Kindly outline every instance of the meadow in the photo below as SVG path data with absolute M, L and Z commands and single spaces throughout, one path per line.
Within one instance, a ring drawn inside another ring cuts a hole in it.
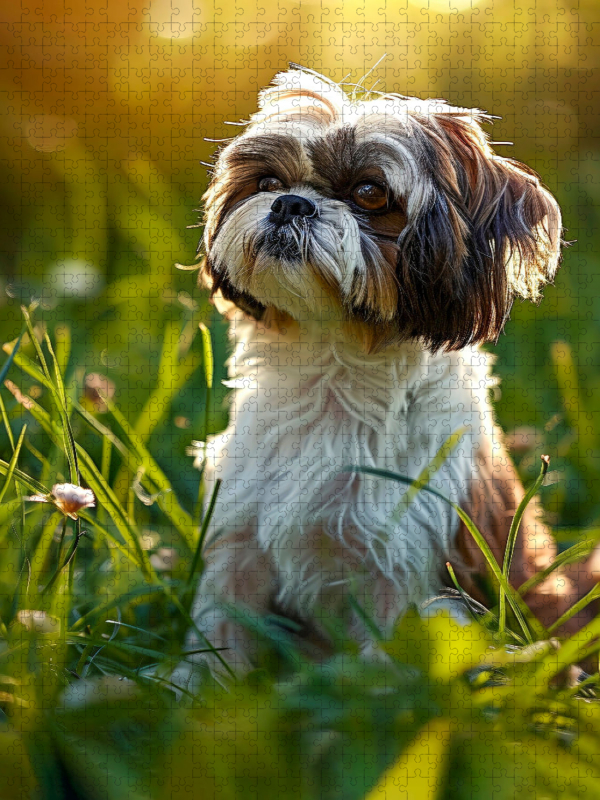
M 405 3 L 394 12 L 372 3 L 283 4 L 273 19 L 248 2 L 224 8 L 187 3 L 105 3 L 70 9 L 57 0 L 35 5 L 23 1 L 0 11 L 0 164 L 0 472 L 0 766 L 3 798 L 234 798 L 511 798 L 523 790 L 537 797 L 600 797 L 600 723 L 594 671 L 583 687 L 563 680 L 567 666 L 597 656 L 600 618 L 557 649 L 553 631 L 542 628 L 493 563 L 498 604 L 463 629 L 442 615 L 423 621 L 409 613 L 380 647 L 388 659 L 366 663 L 350 641 L 339 640 L 334 657 L 319 665 L 306 661 L 292 639 L 267 622 L 256 629 L 264 644 L 260 667 L 248 676 L 217 683 L 208 676 L 195 696 L 173 692 L 168 673 L 182 656 L 208 512 L 203 511 L 201 477 L 186 449 L 226 425 L 226 328 L 191 271 L 200 235 L 197 208 L 208 177 L 199 160 L 209 161 L 220 139 L 237 132 L 224 123 L 246 118 L 255 106 L 257 91 L 291 60 L 355 82 L 389 52 L 372 76 L 380 88 L 480 107 L 498 115 L 491 138 L 537 170 L 562 204 L 566 240 L 562 268 L 540 306 L 517 304 L 495 352 L 496 412 L 525 485 L 536 487 L 565 562 L 590 550 L 600 537 L 600 363 L 599 146 L 597 138 L 597 12 L 592 3 L 532 10 L 494 2 Z M 72 514 L 49 494 L 57 483 L 91 488 L 97 502 Z M 550 454 L 549 472 L 540 476 L 540 454 Z M 504 594 L 508 617 L 498 612 Z

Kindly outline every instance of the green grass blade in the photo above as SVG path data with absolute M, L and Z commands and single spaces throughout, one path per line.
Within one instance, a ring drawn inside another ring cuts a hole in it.
M 532 679 L 525 685 L 524 690 L 532 691 L 537 687 L 545 687 L 552 678 L 567 667 L 585 658 L 600 647 L 600 614 L 577 633 L 564 642 L 558 650 L 554 650 L 544 657 Z
M 52 470 L 51 465 L 48 459 L 36 448 L 29 441 L 25 440 L 24 445 L 26 450 L 27 450 L 39 461 L 43 468 L 43 472 L 44 472 L 49 476 Z
M 297 623 L 274 615 L 270 615 L 271 620 L 281 620 L 281 624 L 275 625 L 269 624 L 269 618 L 263 617 L 244 605 L 222 601 L 218 605 L 230 618 L 247 630 L 259 636 L 265 641 L 276 645 L 281 654 L 298 668 L 305 659 L 289 634 L 297 633 Z M 214 650 L 215 655 L 218 655 L 218 651 Z
M 510 577 L 510 571 L 520 525 L 524 512 L 531 501 L 542 485 L 548 470 L 550 460 L 548 456 L 541 456 L 542 465 L 538 477 L 526 493 L 519 505 L 512 520 L 505 548 L 503 567 L 503 574 L 508 584 Z M 504 633 L 506 621 L 506 595 L 502 586 L 500 586 L 499 597 L 499 625 L 498 629 L 500 633 Z
M 37 377 L 49 390 L 62 422 L 62 436 L 64 440 L 64 450 L 69 464 L 70 482 L 79 486 L 80 481 L 78 472 L 77 457 L 75 449 L 74 440 L 70 424 L 68 407 L 59 365 L 53 350 L 49 336 L 45 332 L 44 337 L 54 364 L 55 380 L 53 381 L 41 346 L 37 339 L 32 323 L 30 311 L 22 306 L 22 310 L 30 337 L 42 368 L 41 374 L 37 369 Z M 35 365 L 29 365 L 28 373 L 32 374 L 30 367 Z
M 559 554 L 553 562 L 548 567 L 534 575 L 519 587 L 518 591 L 521 597 L 544 581 L 551 574 L 562 566 L 577 562 L 589 555 L 598 543 L 598 538 L 595 536 L 576 544 Z
M 126 592 L 100 604 L 84 614 L 71 626 L 70 631 L 75 632 L 82 630 L 88 625 L 95 623 L 103 614 L 115 608 L 125 606 L 131 601 L 151 596 L 165 592 L 165 587 L 161 584 L 150 584 L 144 583 Z
M 210 331 L 207 326 L 202 323 L 198 326 L 202 335 L 204 373 L 206 385 L 205 414 L 204 438 L 208 437 L 210 430 L 210 417 L 212 405 L 213 386 L 214 378 L 214 356 Z
M 414 482 L 410 486 L 393 513 L 393 519 L 398 523 L 410 505 L 422 489 L 428 485 L 430 480 L 441 467 L 453 451 L 468 428 L 462 427 L 447 438 L 432 460 L 428 463 Z
M 109 547 L 115 548 L 140 570 L 143 566 L 136 554 L 132 553 L 131 548 L 127 548 L 108 528 L 99 521 L 91 516 L 87 510 L 82 510 L 78 516 L 84 521 L 96 532 L 110 543 Z
M 534 616 L 519 594 L 513 588 L 504 577 L 500 568 L 494 557 L 492 552 L 484 538 L 468 515 L 456 505 L 453 506 L 480 549 L 498 582 L 503 589 L 528 643 L 533 643 L 530 626 L 533 630 L 537 638 L 546 638 L 546 632 L 543 627 Z
M 106 510 L 124 539 L 137 555 L 137 560 L 146 577 L 153 582 L 157 581 L 157 576 L 151 565 L 148 557 L 141 547 L 138 532 L 134 524 L 128 517 L 108 483 L 104 478 L 89 455 L 80 445 L 75 445 L 80 460 L 79 465 L 84 479 L 96 497 L 96 501 Z M 56 445 L 60 447 L 64 440 L 58 427 L 46 412 L 32 400 L 28 399 L 27 408 Z M 40 485 L 28 476 L 16 469 L 13 475 L 36 494 L 48 494 L 48 489 Z M 0 474 L 10 466 L 0 460 Z
M 72 542 L 68 552 L 62 564 L 60 564 L 46 586 L 41 590 L 41 594 L 44 595 L 50 591 L 66 568 L 72 564 L 81 538 L 85 533 L 80 531 L 80 520 L 77 520 L 76 524 L 77 528 Z M 69 595 L 72 596 L 72 577 L 70 574 L 69 587 Z
M 159 364 L 157 385 L 141 412 L 135 424 L 134 429 L 140 442 L 144 444 L 167 412 L 175 395 L 189 379 L 197 366 L 197 354 L 190 351 L 185 358 L 179 360 L 179 351 L 181 334 L 180 325 L 175 322 L 171 322 L 166 325 L 162 351 Z
M 117 450 L 122 457 L 128 468 L 133 473 L 137 472 L 138 462 L 137 458 L 116 435 L 114 432 L 94 418 L 89 412 L 78 403 L 74 403 L 74 409 L 101 438 L 103 443 L 107 441 Z M 106 463 L 101 469 L 103 475 L 108 479 L 108 465 Z M 101 459 L 101 464 L 105 463 Z
M 65 452 L 69 463 L 71 483 L 77 485 L 81 482 L 74 437 L 70 421 L 70 413 L 67 398 L 59 364 L 53 349 L 50 338 L 45 332 L 45 340 L 53 362 L 57 392 L 60 399 L 60 413 L 62 420 L 63 433 L 65 440 Z
M 469 597 L 460 585 L 457 579 L 453 568 L 450 562 L 446 562 L 446 566 L 452 582 L 464 603 L 465 607 L 475 621 L 479 622 L 481 621 L 477 614 L 473 610 Z
M 10 423 L 4 402 L 0 393 L 0 412 L 5 430 L 12 450 L 14 450 L 15 445 L 11 427 Z
M 58 363 L 61 375 L 66 375 L 71 349 L 71 333 L 70 328 L 66 325 L 57 325 L 54 331 L 56 359 Z
M 150 563 L 148 556 L 141 546 L 139 533 L 134 523 L 129 518 L 116 497 L 113 491 L 89 455 L 81 446 L 77 444 L 77 450 L 79 455 L 82 474 L 90 489 L 94 492 L 98 506 L 102 504 L 113 520 L 120 533 L 136 554 L 145 577 L 152 582 L 157 582 L 158 578 Z
M 198 637 L 207 644 L 208 650 L 218 659 L 221 664 L 232 677 L 235 677 L 233 671 L 220 654 L 216 648 L 214 648 L 203 632 L 198 627 L 193 619 L 178 597 L 169 587 L 165 586 L 165 592 L 177 608 L 189 627 L 193 629 Z
M 154 482 L 161 494 L 157 500 L 158 504 L 177 530 L 190 553 L 194 552 L 195 539 L 193 522 L 192 518 L 179 504 L 169 481 L 143 443 L 141 438 L 110 399 L 101 395 L 116 420 L 127 436 L 136 455 L 144 469 L 146 475 Z
M 112 452 L 111 449 L 112 443 L 110 437 L 102 437 L 102 446 L 101 465 L 100 469 L 101 473 L 107 482 L 109 482 L 111 457 Z
M 2 541 L 3 537 L 9 533 L 9 525 L 7 524 L 11 518 L 22 508 L 22 501 L 20 498 L 12 501 L 3 503 L 0 507 L 0 541 Z
M 206 384 L 205 411 L 204 430 L 204 458 L 206 453 L 206 442 L 211 426 L 211 412 L 213 400 L 214 360 L 214 356 L 210 331 L 204 323 L 200 323 L 199 327 L 202 336 L 204 372 Z M 204 482 L 203 478 L 204 468 L 204 464 L 200 472 L 200 476 L 196 506 L 194 512 L 194 522 L 198 523 L 201 517 L 204 504 Z
M 109 484 L 111 459 L 112 453 L 112 440 L 108 437 L 102 437 L 102 448 L 100 472 L 107 484 Z M 103 507 L 98 509 L 98 520 L 101 524 L 105 522 L 106 513 Z
M 16 345 L 9 343 L 3 344 L 3 350 L 11 355 L 15 354 L 13 360 L 15 365 L 32 378 L 38 383 L 42 385 L 51 392 L 54 388 L 52 382 L 32 360 L 22 352 L 15 352 Z
M 588 539 L 593 537 L 596 542 L 600 541 L 600 527 L 593 525 L 582 527 L 563 527 L 553 528 L 552 532 L 554 540 L 558 543 L 562 544 L 567 543 L 571 545 L 574 542 L 578 542 L 584 539 Z
M 213 389 L 214 373 L 214 359 L 211 335 L 209 329 L 204 323 L 200 323 L 199 328 L 201 332 L 203 347 L 204 373 L 207 386 L 209 389 Z
M 551 633 L 558 629 L 592 602 L 600 597 L 600 583 L 599 583 L 589 591 L 589 592 L 566 611 L 561 617 L 548 627 L 548 633 Z
M 18 402 L 28 411 L 29 411 L 45 430 L 48 432 L 51 427 L 51 415 L 44 409 L 32 398 L 28 396 L 24 396 L 16 385 L 10 381 L 6 380 L 5 385 Z
M 578 370 L 573 358 L 573 352 L 570 344 L 564 341 L 555 341 L 550 348 L 550 354 L 568 425 L 575 432 L 579 446 L 579 467 L 592 486 L 596 479 L 597 467 L 595 458 L 592 454 L 597 447 L 597 438 L 594 434 L 594 416 L 590 411 L 585 401 L 585 396 L 579 383 Z
M 19 350 L 24 334 L 28 327 L 25 325 L 14 345 L 5 345 L 3 349 L 9 348 L 10 350 L 8 358 L 0 370 L 0 385 L 2 384 Z
M 24 424 L 19 439 L 15 448 L 14 449 L 6 474 L 6 479 L 3 485 L 0 489 L 0 504 L 1 504 L 8 489 L 12 481 L 20 451 L 23 444 L 24 437 L 28 426 Z
M 21 483 L 26 489 L 34 494 L 44 495 L 49 494 L 49 490 L 45 486 L 17 468 L 13 468 L 13 477 Z M 10 467 L 10 464 L 0 459 L 0 475 L 7 475 Z
M 503 587 L 510 604 L 528 642 L 533 641 L 526 619 L 538 638 L 545 638 L 546 632 L 520 596 L 506 580 L 488 544 L 466 512 L 452 501 L 436 490 L 429 486 L 425 486 L 420 490 L 431 494 L 442 500 L 454 509 L 467 528 L 477 544 L 499 584 Z M 410 486 L 414 480 L 391 471 L 357 465 L 351 465 L 343 469 L 344 472 L 356 472 L 392 480 Z
M 204 563 L 202 556 L 202 549 L 209 525 L 213 515 L 219 490 L 222 482 L 221 479 L 217 479 L 215 485 L 207 511 L 204 517 L 187 582 L 188 587 L 194 585 L 203 569 Z
M 52 381 L 51 375 L 49 370 L 40 344 L 35 333 L 31 319 L 31 315 L 30 310 L 21 305 L 22 314 L 23 313 L 30 338 L 42 367 L 42 371 L 46 380 L 45 385 L 53 394 L 56 401 L 56 388 Z M 57 405 L 60 405 L 60 400 L 58 399 Z
M 42 532 L 35 549 L 30 555 L 30 559 L 32 567 L 31 578 L 28 590 L 29 597 L 34 600 L 39 594 L 43 580 L 44 572 L 47 566 L 50 551 L 56 530 L 62 518 L 65 528 L 67 524 L 67 519 L 60 511 L 55 511 L 49 517 L 43 527 Z
M 100 647 L 108 649 L 112 648 L 125 653 L 150 657 L 158 661 L 162 661 L 169 658 L 168 654 L 164 652 L 132 644 L 128 642 L 122 642 L 117 640 L 109 641 L 108 640 L 89 638 L 86 636 L 83 640 L 87 646 Z M 67 641 L 71 644 L 82 644 L 82 635 L 67 634 Z
M 134 630 L 150 637 L 158 639 L 164 642 L 167 642 L 167 639 L 153 632 L 146 629 L 119 621 L 110 619 L 105 621 L 107 625 L 108 624 L 116 625 L 120 628 L 125 628 L 129 630 Z

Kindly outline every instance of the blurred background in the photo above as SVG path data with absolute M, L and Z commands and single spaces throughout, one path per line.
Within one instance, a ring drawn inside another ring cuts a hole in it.
M 226 425 L 225 389 L 220 388 L 227 348 L 224 325 L 195 284 L 196 273 L 176 270 L 175 263 L 192 265 L 201 231 L 193 227 L 208 174 L 199 161 L 209 161 L 219 140 L 237 133 L 224 123 L 244 119 L 255 109 L 257 92 L 292 60 L 339 80 L 357 81 L 388 53 L 365 82 L 379 89 L 424 97 L 442 97 L 454 104 L 479 107 L 498 116 L 491 132 L 499 153 L 521 159 L 536 169 L 562 204 L 568 246 L 555 287 L 549 287 L 541 307 L 518 303 L 497 346 L 497 410 L 510 447 L 526 480 L 537 474 L 540 452 L 552 455 L 552 478 L 542 497 L 551 521 L 565 542 L 576 537 L 575 528 L 600 526 L 599 466 L 600 362 L 600 143 L 598 139 L 600 10 L 595 0 L 581 2 L 481 0 L 279 2 L 272 6 L 253 0 L 81 0 L 12 0 L 0 10 L 0 105 L 0 343 L 16 339 L 22 327 L 20 304 L 40 300 L 35 320 L 59 340 L 68 326 L 73 342 L 68 375 L 87 406 L 102 421 L 106 411 L 96 391 L 99 386 L 114 399 L 129 421 L 136 422 L 156 382 L 164 385 L 163 403 L 146 413 L 151 451 L 174 483 L 184 506 L 192 507 L 199 481 L 184 450 L 190 442 Z M 207 418 L 199 322 L 209 325 L 214 339 L 216 396 L 212 413 Z M 36 475 L 45 435 L 31 422 L 21 466 Z M 160 368 L 170 337 L 175 338 L 184 367 L 175 376 Z M 24 411 L 11 392 L 1 389 L 15 432 L 20 431 Z M 23 394 L 38 398 L 44 389 L 26 377 L 18 385 Z M 0 456 L 11 452 L 1 432 Z

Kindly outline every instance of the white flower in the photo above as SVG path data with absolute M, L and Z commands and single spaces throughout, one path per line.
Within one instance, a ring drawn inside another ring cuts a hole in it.
M 180 558 L 176 550 L 172 548 L 167 548 L 163 547 L 156 550 L 158 551 L 150 556 L 150 564 L 159 572 L 168 571 L 172 571 L 176 568 Z
M 60 629 L 60 621 L 55 617 L 51 616 L 45 612 L 40 610 L 20 610 L 16 616 L 16 620 L 28 630 L 38 633 L 57 633 Z
M 75 485 L 66 483 L 64 484 L 57 484 L 52 487 L 52 492 L 47 495 L 37 495 L 26 497 L 26 500 L 34 502 L 44 502 L 51 503 L 57 507 L 61 512 L 72 519 L 77 519 L 78 512 L 89 507 L 95 507 L 95 497 L 92 491 Z

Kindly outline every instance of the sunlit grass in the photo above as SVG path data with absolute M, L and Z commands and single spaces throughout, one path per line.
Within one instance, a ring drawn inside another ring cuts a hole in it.
M 504 565 L 497 564 L 471 520 L 463 519 L 486 557 L 499 589 L 500 604 L 462 626 L 443 613 L 423 619 L 412 610 L 399 621 L 391 638 L 383 639 L 356 600 L 352 605 L 374 632 L 379 658 L 363 658 L 352 641 L 337 633 L 335 655 L 318 664 L 306 660 L 289 632 L 253 620 L 243 608 L 235 611 L 263 639 L 261 662 L 253 672 L 215 683 L 206 670 L 195 695 L 170 684 L 170 673 L 183 660 L 214 652 L 200 629 L 199 651 L 184 650 L 194 588 L 203 568 L 201 547 L 216 495 L 198 504 L 193 516 L 178 501 L 176 489 L 150 453 L 156 398 L 170 404 L 192 367 L 172 328 L 167 327 L 157 382 L 136 419 L 126 419 L 115 401 L 97 388 L 100 404 L 82 405 L 84 383 L 64 376 L 69 359 L 69 335 L 61 328 L 55 341 L 35 327 L 35 308 L 28 309 L 23 333 L 6 347 L 2 378 L 9 383 L 0 410 L 13 455 L 0 463 L 0 697 L 0 757 L 6 788 L 2 798 L 166 798 L 180 797 L 351 798 L 397 796 L 398 786 L 411 798 L 513 797 L 516 787 L 535 796 L 600 797 L 598 704 L 580 699 L 582 690 L 560 678 L 570 665 L 600 650 L 598 619 L 557 648 L 507 580 L 511 549 L 518 535 L 519 513 L 513 524 Z M 18 467 L 28 440 L 27 422 L 40 425 L 46 437 L 36 477 Z M 207 405 L 210 409 L 214 366 L 208 328 L 201 329 Z M 39 402 L 17 388 L 22 374 L 45 389 Z M 77 439 L 85 429 L 100 441 L 98 462 Z M 589 539 L 558 558 L 559 564 L 590 551 L 596 538 Z M 433 463 L 409 491 L 434 491 L 425 483 L 439 464 Z M 548 466 L 545 462 L 520 511 L 539 488 Z M 406 477 L 388 473 L 379 476 L 411 485 Z M 588 692 L 600 678 L 597 672 L 586 679 Z M 173 373 L 173 386 L 166 390 L 162 376 Z M 451 440 L 438 459 L 440 463 L 452 450 Z

